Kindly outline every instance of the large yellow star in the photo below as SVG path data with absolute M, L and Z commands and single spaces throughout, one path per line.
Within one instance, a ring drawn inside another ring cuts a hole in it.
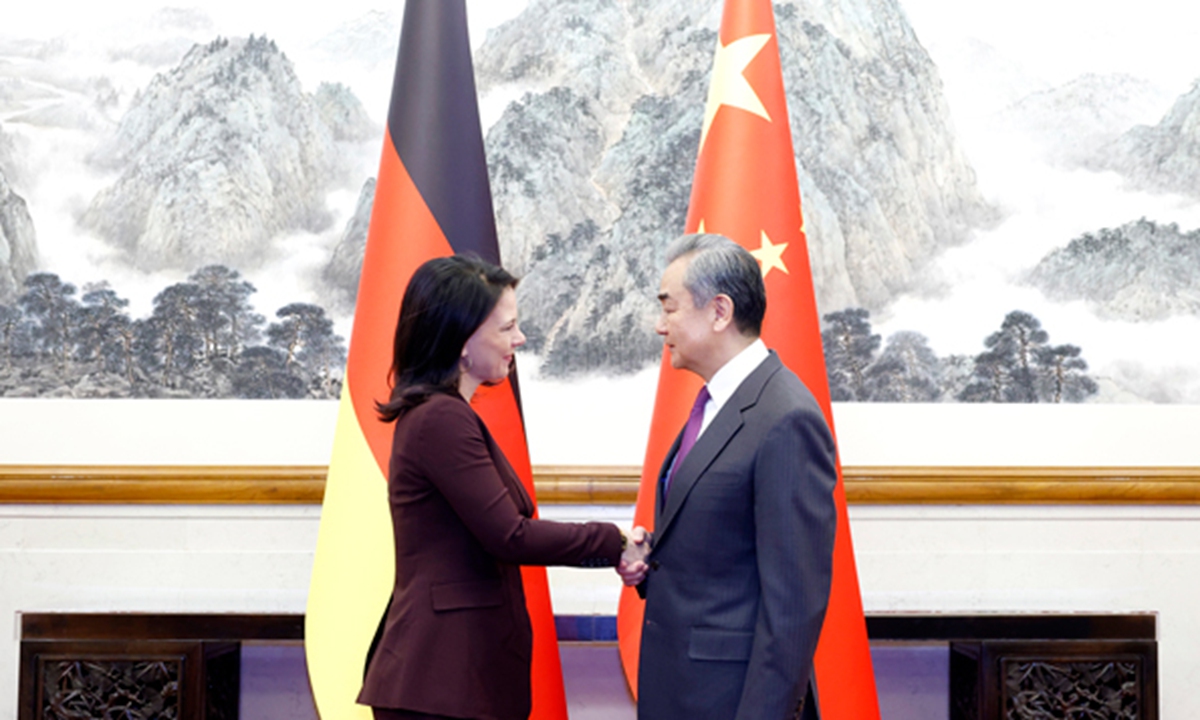
M 772 269 L 777 268 L 786 274 L 790 274 L 782 259 L 782 255 L 790 243 L 773 244 L 766 233 L 762 230 L 761 235 L 762 243 L 759 249 L 750 251 L 751 255 L 755 257 L 761 264 L 764 279 Z
M 771 34 L 758 34 L 744 37 L 722 46 L 719 41 L 715 56 L 710 89 L 706 105 L 700 147 L 703 148 L 709 129 L 716 114 L 722 105 L 739 108 L 771 121 L 770 117 L 754 89 L 744 76 L 744 70 L 770 40 Z

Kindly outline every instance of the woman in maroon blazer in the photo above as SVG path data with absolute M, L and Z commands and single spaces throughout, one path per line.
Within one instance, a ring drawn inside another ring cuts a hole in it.
M 511 367 L 514 351 L 526 341 L 517 324 L 515 278 L 502 269 L 473 258 L 456 256 L 431 260 L 417 270 L 406 289 L 395 334 L 391 399 L 378 407 L 383 421 L 396 421 L 389 472 L 389 496 L 395 537 L 396 575 L 394 590 L 358 701 L 372 706 L 377 719 L 468 718 L 483 720 L 526 720 L 531 708 L 530 671 L 533 638 L 518 565 L 614 566 L 639 562 L 641 548 L 632 542 L 624 559 L 625 538 L 615 525 L 604 523 L 570 524 L 531 519 L 534 507 L 521 482 L 469 402 L 478 385 L 502 381 Z

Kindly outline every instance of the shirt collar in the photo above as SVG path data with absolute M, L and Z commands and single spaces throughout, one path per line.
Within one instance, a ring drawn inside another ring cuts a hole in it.
M 761 338 L 759 338 L 731 359 L 716 372 L 707 384 L 712 401 L 717 408 L 723 406 L 745 379 L 769 356 L 769 352 Z

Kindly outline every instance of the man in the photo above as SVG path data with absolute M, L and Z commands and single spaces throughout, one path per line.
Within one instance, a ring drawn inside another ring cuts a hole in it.
M 836 483 L 835 445 L 821 410 L 806 387 L 759 339 L 767 297 L 758 263 L 743 247 L 720 235 L 686 235 L 671 244 L 659 295 L 662 311 L 655 330 L 663 336 L 673 367 L 697 373 L 706 383 L 694 415 L 669 452 L 661 468 L 648 571 L 638 588 L 646 601 L 640 658 L 638 716 L 640 720 L 776 720 L 817 717 L 812 691 L 813 656 L 829 599 L 836 515 L 832 494 Z

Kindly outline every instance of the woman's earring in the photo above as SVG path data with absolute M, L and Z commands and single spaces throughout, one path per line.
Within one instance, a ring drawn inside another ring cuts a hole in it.
M 464 353 L 463 357 L 464 365 L 463 369 L 469 372 L 472 368 L 472 362 L 470 356 Z

